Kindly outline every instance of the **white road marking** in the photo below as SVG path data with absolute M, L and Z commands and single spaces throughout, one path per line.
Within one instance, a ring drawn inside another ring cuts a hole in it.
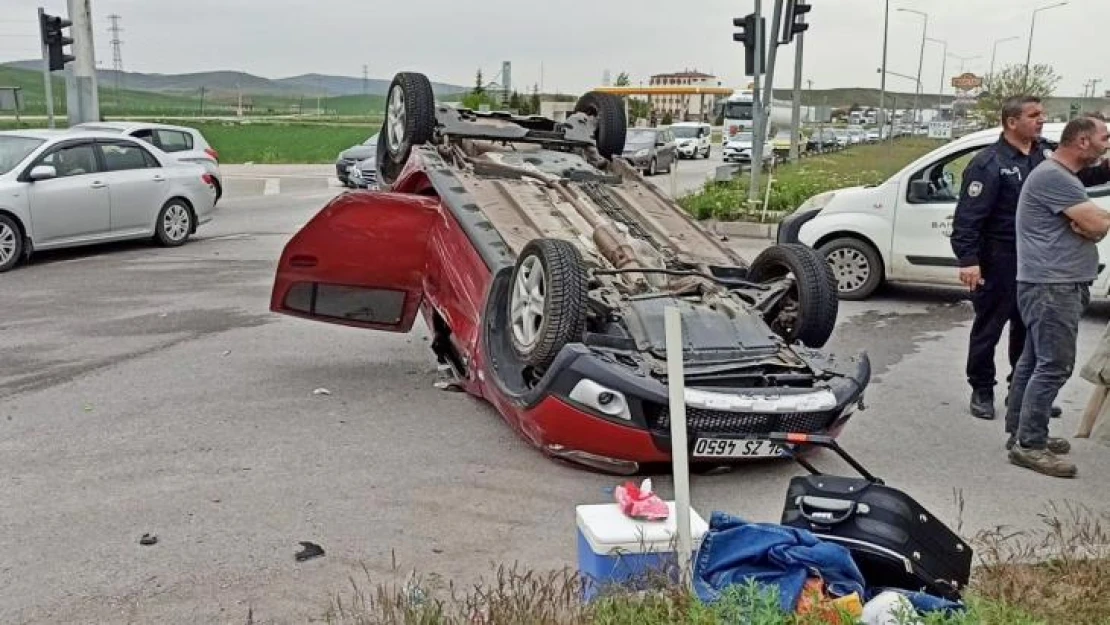
M 266 178 L 263 191 L 263 195 L 269 196 L 270 195 L 277 195 L 281 193 L 281 178 Z

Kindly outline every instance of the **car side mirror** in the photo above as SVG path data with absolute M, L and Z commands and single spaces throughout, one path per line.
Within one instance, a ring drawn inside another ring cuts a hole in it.
M 928 181 L 923 179 L 911 181 L 909 187 L 909 200 L 916 202 L 924 202 L 928 200 L 930 196 L 930 186 Z
M 39 181 L 57 178 L 57 171 L 54 166 L 46 165 L 40 165 L 33 168 L 29 174 L 30 181 Z

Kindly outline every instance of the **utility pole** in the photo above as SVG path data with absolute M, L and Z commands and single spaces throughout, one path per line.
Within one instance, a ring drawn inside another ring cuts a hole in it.
M 362 68 L 363 74 L 363 95 L 366 96 L 369 94 L 369 80 L 368 65 L 364 64 Z
M 799 156 L 800 122 L 801 89 L 803 66 L 804 32 L 796 35 L 797 39 L 795 53 L 794 82 L 792 107 L 789 158 L 790 162 L 796 162 Z
M 206 86 L 202 86 L 200 89 L 200 116 L 202 117 L 204 116 L 205 102 L 206 90 Z
M 749 207 L 758 202 L 760 173 L 762 164 L 762 154 L 758 151 L 762 145 L 758 140 L 759 131 L 762 127 L 763 111 L 761 95 L 761 75 L 763 71 L 763 54 L 765 33 L 762 27 L 762 0 L 754 0 L 755 48 L 753 79 L 753 114 L 752 133 L 753 147 L 750 162 L 750 180 L 748 198 Z
M 120 15 L 116 14 L 108 16 L 111 23 L 109 30 L 111 37 L 110 43 L 112 47 L 113 59 L 113 68 L 115 75 L 115 90 L 117 108 L 120 105 L 120 91 L 122 78 L 123 66 L 121 51 L 121 41 L 119 35 L 122 30 L 119 26 Z
M 885 115 L 886 78 L 888 47 L 888 40 L 889 18 L 890 0 L 885 0 L 884 19 L 881 79 L 879 104 L 880 116 Z
M 72 23 L 73 50 L 75 59 L 71 66 L 67 68 L 67 110 L 70 126 L 86 122 L 100 121 L 100 111 L 98 95 L 94 41 L 90 0 L 68 0 L 69 18 Z
M 1091 98 L 1095 98 L 1097 95 L 1097 87 L 1100 82 L 1102 82 L 1102 79 L 1091 79 Z

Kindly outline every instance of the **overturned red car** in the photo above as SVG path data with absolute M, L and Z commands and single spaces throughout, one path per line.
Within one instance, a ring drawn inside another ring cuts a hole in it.
M 288 242 L 281 257 L 272 294 L 272 311 L 321 321 L 392 332 L 409 332 L 419 312 L 432 337 L 431 350 L 466 392 L 489 401 L 512 427 L 546 454 L 610 472 L 632 474 L 648 464 L 670 461 L 669 413 L 663 311 L 673 305 L 682 312 L 690 462 L 718 464 L 785 454 L 784 449 L 766 438 L 771 432 L 838 433 L 862 401 L 871 373 L 866 354 L 836 357 L 821 351 L 835 326 L 839 300 L 831 271 L 812 249 L 799 245 L 774 245 L 748 264 L 620 158 L 627 124 L 621 99 L 594 91 L 583 96 L 566 122 L 499 112 L 479 112 L 437 104 L 426 76 L 400 72 L 391 83 L 377 154 L 381 191 L 352 191 L 334 198 Z

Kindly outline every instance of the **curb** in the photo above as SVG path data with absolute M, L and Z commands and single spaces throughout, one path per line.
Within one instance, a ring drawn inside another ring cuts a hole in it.
M 778 224 L 774 223 L 769 224 L 765 223 L 734 221 L 704 220 L 700 222 L 709 230 L 714 233 L 737 238 L 763 239 L 774 240 L 777 236 Z

